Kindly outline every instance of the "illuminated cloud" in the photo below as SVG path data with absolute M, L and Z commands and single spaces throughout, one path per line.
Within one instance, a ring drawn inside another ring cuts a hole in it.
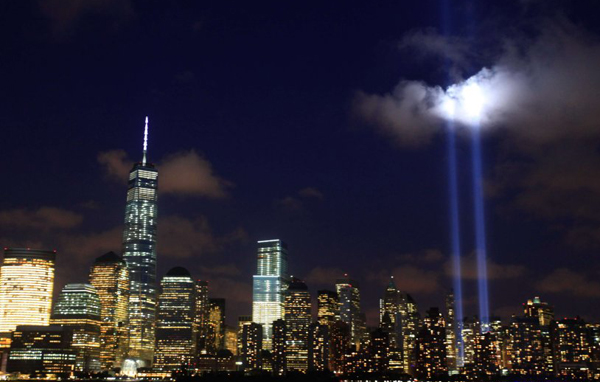
M 83 220 L 83 216 L 72 211 L 54 207 L 42 207 L 36 210 L 18 209 L 0 211 L 0 226 L 9 227 L 12 229 L 33 229 L 38 230 L 61 229 L 70 229 L 79 226 Z
M 275 200 L 274 205 L 288 212 L 296 212 L 296 213 L 304 211 L 305 206 L 307 201 L 311 199 L 321 201 L 324 199 L 323 193 L 314 187 L 306 187 L 301 189 L 294 195 Z
M 537 288 L 540 292 L 551 293 L 562 293 L 572 295 L 578 297 L 600 297 L 600 283 L 593 278 L 591 278 L 584 274 L 575 272 L 566 268 L 560 268 L 548 275 L 537 284 Z
M 595 116 L 600 104 L 596 93 L 600 85 L 600 74 L 596 64 L 600 59 L 600 43 L 595 39 L 573 25 L 563 21 L 543 24 L 536 39 L 522 43 L 511 41 L 505 42 L 505 49 L 492 66 L 482 69 L 476 74 L 445 89 L 416 81 L 401 81 L 392 92 L 383 95 L 358 92 L 355 101 L 355 110 L 366 122 L 394 135 L 399 143 L 406 146 L 421 146 L 427 144 L 435 134 L 441 130 L 444 120 L 453 119 L 467 126 L 472 118 L 467 99 L 468 92 L 475 84 L 482 94 L 481 123 L 486 128 L 505 128 L 523 143 L 546 143 L 569 137 L 595 137 L 599 135 Z M 448 107 L 453 101 L 455 105 L 454 117 L 448 116 Z
M 214 172 L 211 163 L 199 155 L 193 150 L 176 153 L 168 156 L 157 165 L 159 172 L 159 194 L 172 194 L 196 196 L 202 196 L 210 198 L 225 198 L 228 194 L 228 190 L 232 187 L 232 183 L 217 176 Z M 123 150 L 112 150 L 98 154 L 98 161 L 105 169 L 107 175 L 112 179 L 125 183 L 133 163 Z

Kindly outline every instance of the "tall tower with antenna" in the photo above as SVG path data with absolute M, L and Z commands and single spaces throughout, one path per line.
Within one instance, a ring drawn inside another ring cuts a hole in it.
M 145 118 L 145 126 L 142 162 L 135 163 L 129 174 L 123 238 L 123 257 L 130 271 L 129 326 L 129 345 L 128 358 L 135 360 L 138 366 L 150 366 L 154 356 L 157 294 L 156 275 L 157 200 L 157 192 L 158 172 L 153 164 L 147 162 L 148 122 L 148 117 Z

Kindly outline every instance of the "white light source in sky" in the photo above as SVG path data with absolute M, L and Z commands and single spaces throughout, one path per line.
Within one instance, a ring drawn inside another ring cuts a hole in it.
M 483 94 L 479 85 L 474 81 L 469 82 L 471 83 L 466 83 L 462 90 L 461 95 L 463 106 L 468 114 L 475 122 L 480 119 L 484 103 L 484 99 Z
M 438 103 L 437 112 L 440 117 L 444 119 L 454 121 L 464 125 L 474 127 L 486 122 L 490 109 L 502 96 L 499 94 L 491 94 L 490 72 L 485 68 L 481 72 L 464 81 L 452 85 L 438 93 Z

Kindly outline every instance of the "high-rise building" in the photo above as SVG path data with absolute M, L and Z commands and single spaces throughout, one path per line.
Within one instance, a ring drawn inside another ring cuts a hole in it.
M 420 329 L 420 317 L 416 301 L 412 298 L 410 294 L 404 293 L 400 293 L 400 315 L 401 323 L 400 338 L 397 345 L 402 349 L 402 356 L 404 369 L 405 373 L 412 373 L 416 365 L 416 339 Z
M 287 329 L 286 320 L 280 319 L 273 322 L 272 348 L 271 351 L 272 367 L 274 375 L 283 375 L 287 370 L 287 361 L 286 357 L 287 351 Z
M 76 351 L 72 348 L 71 343 L 73 336 L 71 328 L 55 325 L 43 325 L 45 326 L 27 325 L 22 326 L 18 325 L 12 334 L 12 339 L 10 351 L 7 364 L 7 372 L 11 373 L 16 372 L 23 374 L 53 374 L 63 377 L 69 377 L 74 370 L 76 358 Z
M 250 315 L 243 315 L 238 317 L 237 336 L 237 355 L 240 356 L 242 355 L 243 341 L 242 342 L 243 336 L 243 327 L 252 323 L 252 316 Z
M 564 377 L 576 379 L 589 379 L 590 375 L 588 363 L 591 359 L 591 346 L 586 324 L 580 317 L 575 318 L 566 318 L 556 321 L 551 324 L 551 332 L 553 348 L 553 356 L 555 364 L 555 370 L 557 375 Z
M 393 276 L 392 276 L 387 286 L 383 297 L 380 301 L 380 326 L 389 336 L 390 346 L 394 348 L 398 346 L 398 338 L 401 333 L 399 333 L 400 329 L 401 315 L 400 313 L 401 295 L 394 282 Z
M 523 305 L 524 311 L 524 315 L 527 317 L 534 317 L 538 318 L 541 326 L 549 326 L 554 318 L 554 310 L 552 306 L 545 302 L 542 302 L 539 297 L 535 296 L 533 300 L 529 300 Z
M 218 351 L 224 349 L 225 345 L 225 325 L 226 315 L 225 317 L 226 300 L 222 298 L 210 298 L 209 300 L 208 323 L 206 335 L 206 352 L 214 354 Z
M 457 325 L 457 321 L 455 317 L 455 303 L 454 294 L 451 290 L 446 297 L 446 338 L 447 360 L 449 371 L 455 374 L 458 370 L 458 365 L 462 363 L 462 359 L 458 361 L 459 355 L 459 351 L 458 346 L 463 344 L 457 341 L 457 336 L 458 330 Z
M 75 371 L 88 372 L 96 372 L 101 369 L 100 358 L 100 338 L 101 308 L 100 299 L 96 290 L 91 284 L 80 284 L 75 283 L 65 285 L 56 301 L 51 318 L 50 323 L 54 325 L 61 325 L 70 328 L 73 336 L 71 345 L 77 354 L 75 366 Z
M 100 317 L 101 315 L 100 356 L 102 370 L 108 370 L 122 366 L 124 360 L 127 354 L 128 336 L 129 273 L 126 263 L 122 258 L 113 252 L 108 252 L 95 260 L 90 272 L 90 282 L 95 288 L 99 296 L 101 308 Z
M 360 291 L 358 282 L 349 278 L 347 274 L 343 278 L 336 280 L 336 290 L 339 297 L 340 313 L 340 320 L 349 325 L 351 341 L 352 342 L 358 345 L 365 336 L 366 329 L 366 325 L 361 314 L 360 301 Z
M 264 337 L 262 331 L 262 325 L 253 322 L 243 326 L 242 333 L 242 357 L 245 370 L 256 370 L 260 369 L 262 365 L 261 360 L 261 354 L 263 347 L 262 341 Z
M 257 268 L 257 274 L 253 276 L 253 322 L 263 325 L 263 347 L 268 350 L 271 350 L 272 325 L 273 321 L 283 318 L 284 311 L 283 310 L 284 292 L 287 286 L 287 259 L 288 255 L 287 250 L 287 245 L 279 239 L 258 241 Z
M 190 364 L 194 349 L 193 327 L 194 315 L 194 300 L 195 284 L 188 271 L 181 267 L 175 267 L 168 271 L 161 281 L 161 290 L 159 298 L 157 327 L 156 334 L 155 368 L 163 371 L 179 369 L 184 365 Z
M 417 337 L 416 348 L 417 353 L 416 360 L 416 373 L 419 377 L 429 379 L 440 376 L 447 375 L 448 370 L 446 358 L 446 344 L 445 337 L 446 325 L 443 317 L 438 308 L 432 308 L 427 311 L 427 315 L 423 321 L 423 326 Z
M 40 250 L 25 248 L 5 248 L 3 261 L 0 273 L 0 332 L 7 332 L 14 331 L 17 325 L 48 325 L 50 320 L 55 268 L 56 251 Z
M 329 349 L 330 345 L 329 334 L 329 325 L 315 322 L 308 327 L 308 371 L 322 371 L 329 370 Z
M 337 321 L 329 326 L 329 369 L 337 374 L 344 372 L 345 368 L 345 356 L 350 349 L 350 326 L 346 323 L 342 321 Z
M 286 325 L 286 364 L 288 370 L 306 371 L 308 367 L 308 329 L 311 322 L 311 297 L 306 284 L 297 278 L 293 278 L 285 293 L 284 310 L 284 317 Z
M 326 325 L 332 324 L 337 320 L 339 320 L 340 311 L 339 310 L 339 298 L 336 292 L 328 290 L 319 290 L 317 300 L 317 318 L 320 323 Z
M 537 376 L 545 374 L 545 367 L 543 343 L 541 330 L 538 317 L 517 317 L 513 316 L 510 325 L 508 333 L 507 347 L 510 359 L 510 365 L 512 373 L 520 375 L 531 376 Z
M 130 275 L 129 326 L 130 330 L 129 339 L 129 358 L 138 360 L 140 365 L 148 366 L 153 360 L 155 341 L 157 295 L 156 274 L 157 203 L 158 172 L 153 164 L 147 162 L 148 117 L 146 118 L 142 162 L 135 163 L 129 174 L 123 238 L 123 257 L 129 267 Z
M 378 328 L 370 333 L 369 350 L 369 368 L 371 372 L 382 374 L 387 372 L 389 369 L 390 341 L 390 337 L 389 333 L 381 328 Z
M 207 351 L 207 338 L 208 332 L 209 312 L 210 308 L 208 295 L 209 289 L 208 281 L 202 280 L 196 280 L 195 319 L 194 317 L 195 323 L 196 352 L 199 354 Z

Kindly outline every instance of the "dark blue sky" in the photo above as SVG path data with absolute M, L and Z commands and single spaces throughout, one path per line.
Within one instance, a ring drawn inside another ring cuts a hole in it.
M 373 325 L 378 299 L 390 274 L 419 301 L 421 310 L 440 304 L 451 281 L 446 275 L 449 238 L 445 135 L 436 134 L 428 145 L 413 147 L 398 145 L 392 134 L 381 133 L 356 112 L 357 92 L 380 94 L 390 93 L 401 80 L 419 80 L 431 85 L 448 85 L 457 74 L 465 78 L 497 62 L 505 53 L 503 43 L 535 41 L 548 23 L 568 23 L 573 41 L 585 40 L 586 47 L 596 52 L 598 35 L 597 5 L 591 0 L 572 5 L 538 1 L 304 2 L 248 2 L 27 0 L 1 3 L 0 110 L 2 186 L 0 193 L 0 238 L 4 245 L 39 245 L 59 249 L 58 289 L 67 281 L 82 281 L 93 259 L 109 249 L 118 251 L 125 199 L 125 184 L 106 174 L 108 169 L 141 157 L 143 117 L 150 116 L 149 159 L 165 166 L 177 160 L 184 167 L 171 166 L 173 177 L 215 180 L 223 194 L 210 196 L 201 186 L 189 190 L 185 184 L 160 194 L 159 211 L 164 227 L 159 247 L 159 275 L 175 264 L 187 267 L 193 275 L 213 281 L 214 297 L 227 297 L 229 318 L 250 312 L 251 276 L 255 268 L 255 240 L 278 237 L 290 244 L 290 273 L 305 278 L 311 290 L 333 286 L 337 274 L 348 272 L 362 283 L 364 306 Z M 528 182 L 536 173 L 514 178 L 515 169 L 531 171 L 541 160 L 502 129 L 495 129 L 484 140 L 489 242 L 492 278 L 491 310 L 506 316 L 527 299 L 540 294 L 563 314 L 583 314 L 596 319 L 600 312 L 586 304 L 586 298 L 600 296 L 600 285 L 590 284 L 598 274 L 599 221 L 578 211 L 595 211 L 598 188 L 585 182 L 596 176 L 597 147 L 590 148 L 589 170 L 574 187 L 563 187 L 556 198 L 527 199 L 545 184 Z M 459 139 L 459 175 L 466 264 L 473 248 L 469 140 Z M 425 54 L 417 39 L 401 44 L 418 34 L 440 37 L 467 58 L 449 67 L 447 57 Z M 43 208 L 58 208 L 65 219 L 50 219 Z M 474 285 L 466 280 L 466 299 L 473 302 Z M 99 162 L 101 152 L 113 159 L 110 166 Z M 592 58 L 581 57 L 582 65 L 598 65 Z M 210 165 L 213 173 L 196 172 Z M 562 152 L 560 143 L 548 152 Z M 126 159 L 112 150 L 125 150 Z M 466 312 L 477 312 L 472 302 Z M 556 288 L 551 277 L 563 282 Z

